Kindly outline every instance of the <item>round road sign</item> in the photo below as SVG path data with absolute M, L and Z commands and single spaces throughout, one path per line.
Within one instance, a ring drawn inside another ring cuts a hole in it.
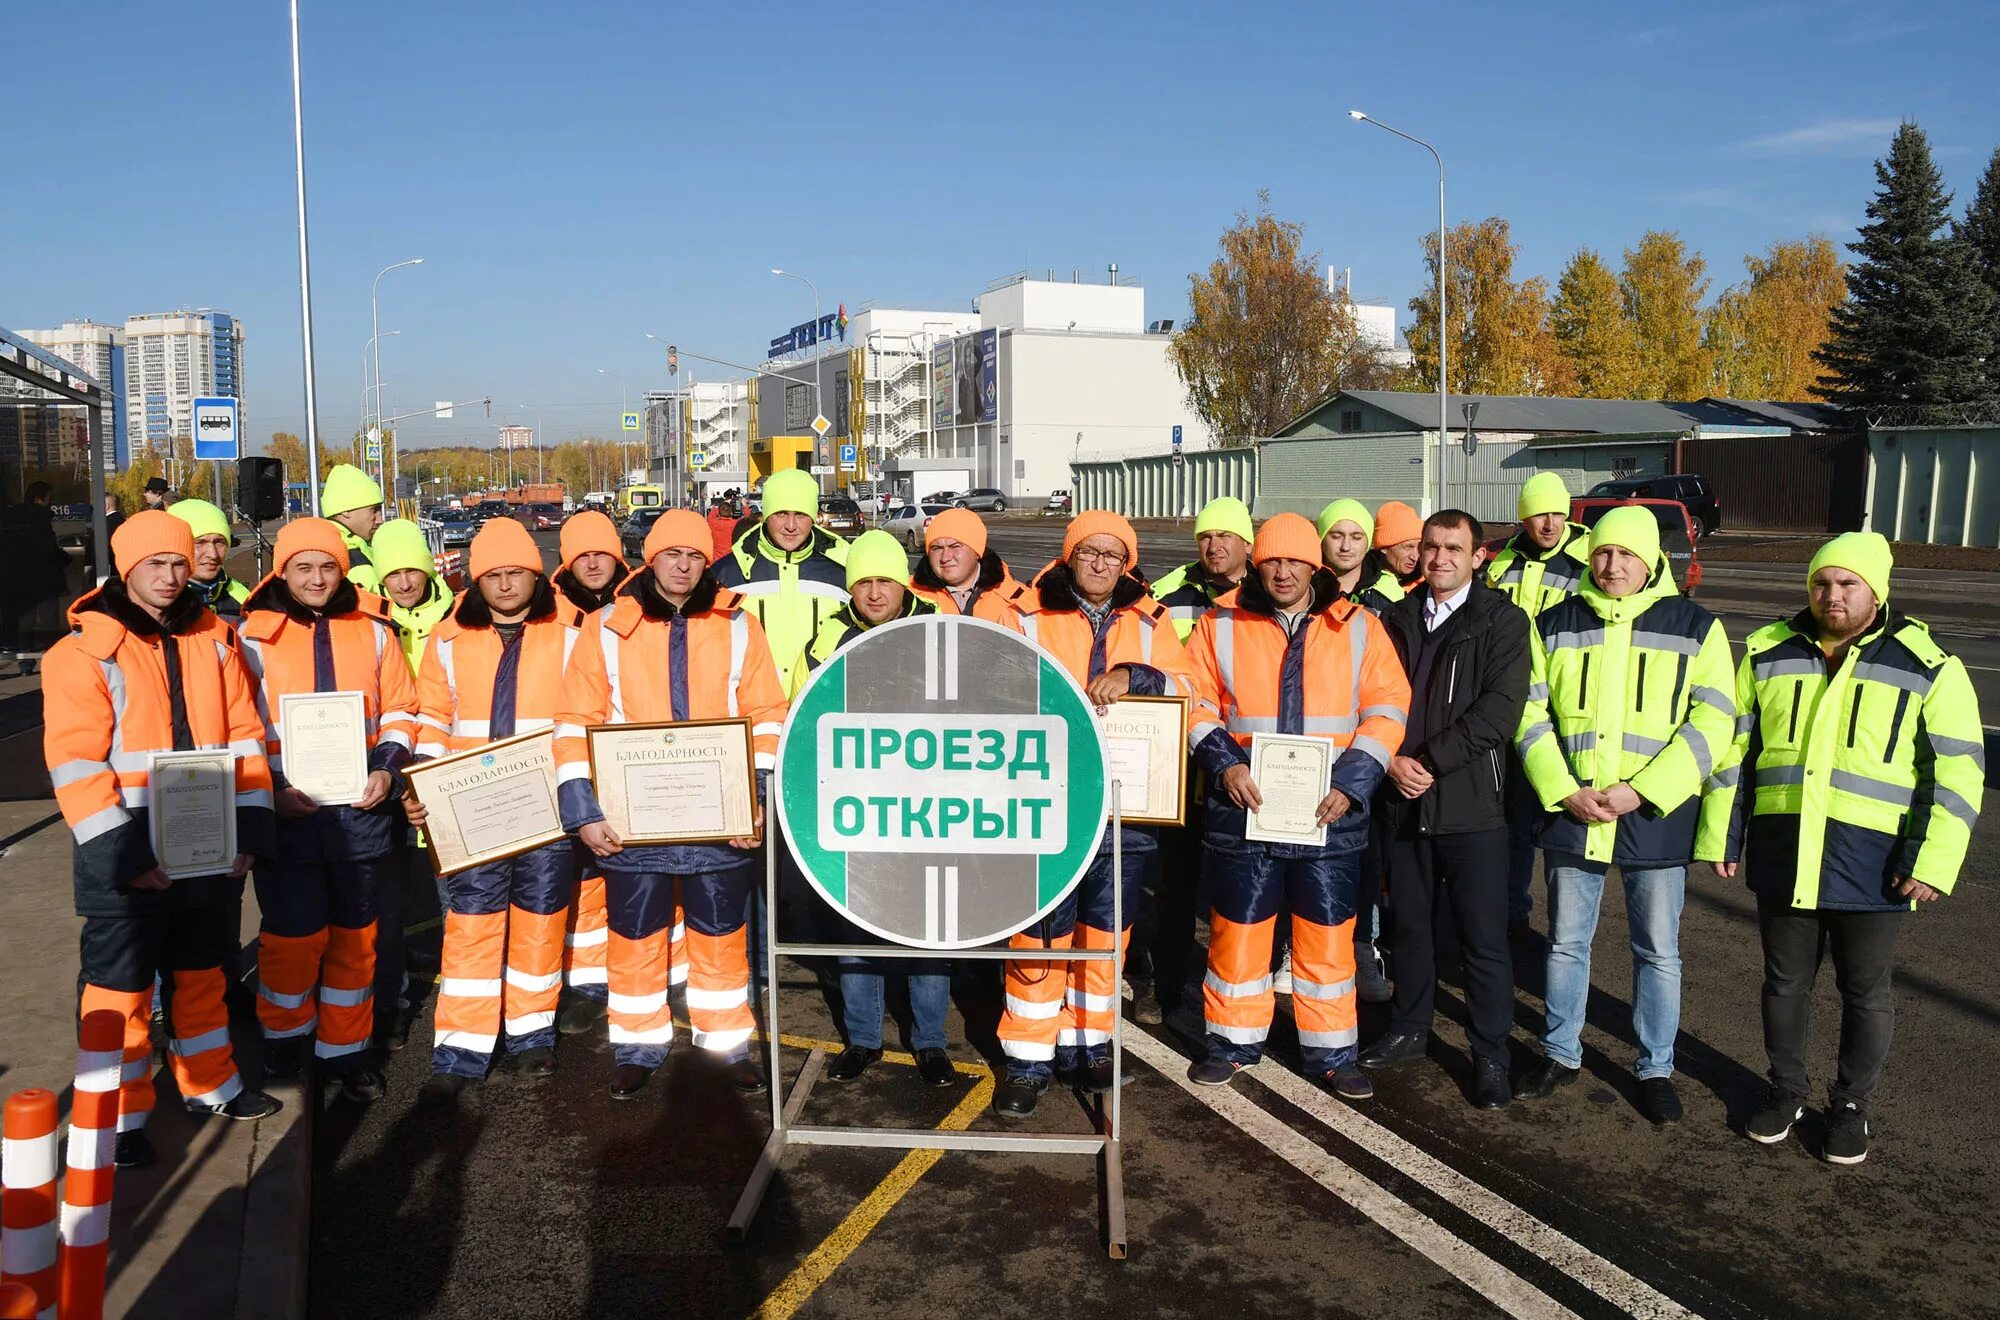
M 963 616 L 932 615 L 897 621 L 865 632 L 818 669 L 792 708 L 779 750 L 775 797 L 791 854 L 818 893 L 855 924 L 890 941 L 921 948 L 965 948 L 1001 941 L 1043 917 L 1075 886 L 1098 851 L 1109 808 L 1103 744 L 1093 708 L 1073 679 L 1022 636 L 985 621 Z

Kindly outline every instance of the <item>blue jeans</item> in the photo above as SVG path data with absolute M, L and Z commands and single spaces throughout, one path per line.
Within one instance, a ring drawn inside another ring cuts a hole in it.
M 883 1045 L 883 1025 L 885 1010 L 885 977 L 862 962 L 841 959 L 840 985 L 848 1044 L 855 1048 L 880 1049 Z M 913 1024 L 910 1043 L 913 1050 L 946 1048 L 946 1019 L 950 1002 L 950 977 L 946 974 L 907 974 Z
M 1633 1023 L 1641 1050 L 1634 1074 L 1641 1080 L 1669 1077 L 1673 1071 L 1674 1045 L 1680 1018 L 1681 960 L 1678 945 L 1678 929 L 1685 896 L 1685 866 L 1647 870 L 1622 870 L 1633 959 Z M 1590 987 L 1590 958 L 1608 866 L 1573 855 L 1549 853 L 1548 861 L 1551 943 L 1546 966 L 1546 1025 L 1542 1043 L 1548 1056 L 1567 1068 L 1582 1066 L 1580 1039 Z

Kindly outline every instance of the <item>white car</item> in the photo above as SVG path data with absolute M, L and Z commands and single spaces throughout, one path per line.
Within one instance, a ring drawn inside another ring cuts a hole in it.
M 921 505 L 907 504 L 897 507 L 884 516 L 879 526 L 897 539 L 912 553 L 921 553 L 924 549 L 925 531 L 931 519 L 946 510 L 948 506 L 934 503 Z

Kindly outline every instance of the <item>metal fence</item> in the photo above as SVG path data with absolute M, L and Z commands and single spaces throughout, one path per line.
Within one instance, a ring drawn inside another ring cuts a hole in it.
M 1679 442 L 1676 471 L 1706 477 L 1722 504 L 1723 527 L 1734 530 L 1834 533 L 1860 529 L 1864 511 L 1869 445 L 1859 432 L 1685 439 Z
M 1255 508 L 1257 495 L 1258 451 L 1253 445 L 1236 448 L 1187 453 L 1178 464 L 1168 455 L 1080 462 L 1071 467 L 1075 509 L 1106 509 L 1134 518 L 1193 517 L 1206 502 L 1231 495 Z
M 1953 545 L 2000 546 L 2000 426 L 1872 428 L 1868 434 L 1869 458 L 1866 486 L 1866 527 L 1894 540 Z M 1984 469 L 1996 469 L 1989 478 Z

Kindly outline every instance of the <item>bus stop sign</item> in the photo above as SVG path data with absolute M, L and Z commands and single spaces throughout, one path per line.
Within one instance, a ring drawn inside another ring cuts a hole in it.
M 1109 807 L 1104 751 L 1094 709 L 1071 677 L 1019 634 L 970 617 L 934 615 L 896 621 L 864 632 L 817 670 L 794 705 L 780 747 L 774 798 L 791 854 L 817 893 L 857 926 L 896 943 L 927 949 L 967 948 L 1003 940 L 1047 915 L 1079 881 L 1100 847 Z

